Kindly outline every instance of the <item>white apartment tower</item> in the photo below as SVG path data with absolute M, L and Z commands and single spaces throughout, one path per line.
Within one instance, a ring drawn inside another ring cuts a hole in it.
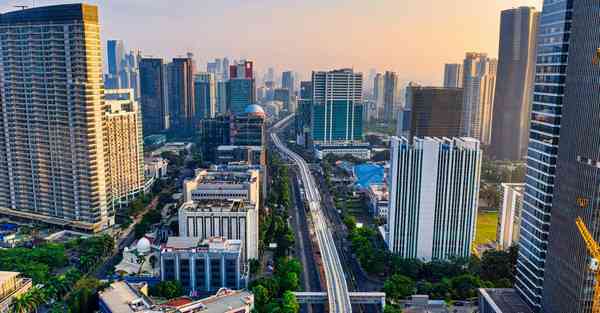
M 496 80 L 497 64 L 497 60 L 488 58 L 486 53 L 470 53 L 466 54 L 463 66 L 463 105 L 464 115 L 462 121 L 462 135 L 466 137 L 471 137 L 480 140 L 482 144 L 488 145 L 491 140 L 491 130 L 492 122 Z
M 435 259 L 447 259 L 451 257 L 468 257 L 475 233 L 480 177 L 481 152 L 479 140 L 471 138 L 414 138 L 413 144 L 406 138 L 392 137 L 392 145 L 391 186 L 389 202 L 387 243 L 390 251 L 404 258 L 416 258 L 427 261 Z
M 102 54 L 97 7 L 83 4 L 67 4 L 26 9 L 0 14 L 0 214 L 20 219 L 40 221 L 89 232 L 99 231 L 111 225 L 110 190 L 108 179 L 108 162 L 105 149 L 102 64 Z

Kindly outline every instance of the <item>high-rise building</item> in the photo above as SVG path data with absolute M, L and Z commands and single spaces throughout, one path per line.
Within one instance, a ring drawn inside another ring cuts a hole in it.
M 515 287 L 521 295 L 536 311 L 540 311 L 542 299 L 542 288 L 545 279 L 548 243 L 548 237 L 553 211 L 553 199 L 559 138 L 559 130 L 564 129 L 561 125 L 562 108 L 569 52 L 569 38 L 571 30 L 573 0 L 550 1 L 545 0 L 538 29 L 536 74 L 534 86 L 528 149 L 527 172 L 525 186 L 517 268 Z M 574 238 L 568 242 L 573 243 L 577 235 L 574 231 L 569 238 Z M 592 135 L 586 133 L 583 137 Z
M 174 58 L 172 62 L 168 65 L 169 71 L 169 99 L 170 115 L 172 120 L 171 125 L 171 129 L 179 132 L 188 133 L 193 129 L 194 125 L 195 110 L 194 93 L 194 77 L 195 73 L 193 60 L 188 57 L 184 58 Z
M 498 219 L 497 240 L 498 248 L 505 250 L 510 248 L 510 247 L 518 245 L 520 228 L 522 215 L 523 197 L 524 183 L 503 183 L 501 184 L 503 191 L 501 202 L 501 206 Z
M 471 244 L 474 238 L 480 179 L 481 153 L 480 142 L 472 138 L 414 138 L 414 144 L 410 144 L 409 140 L 405 138 L 392 137 L 391 188 L 389 202 L 387 244 L 391 252 L 403 258 L 416 258 L 424 260 L 447 259 L 454 257 L 468 257 L 471 252 Z
M 302 81 L 300 84 L 300 88 L 298 104 L 298 108 L 295 120 L 296 124 L 297 140 L 298 144 L 308 147 L 310 134 L 312 105 L 312 81 Z
M 463 71 L 462 64 L 444 64 L 444 81 L 443 86 L 446 88 L 463 88 Z
M 169 112 L 167 79 L 166 66 L 161 58 L 142 58 L 139 63 L 140 79 L 140 94 L 143 129 L 144 135 L 149 135 L 161 133 L 169 129 L 170 121 Z
M 383 114 L 382 118 L 387 121 L 395 120 L 396 116 L 395 115 L 398 103 L 399 103 L 398 94 L 399 89 L 398 84 L 398 78 L 396 72 L 386 71 L 384 77 L 384 93 Z
M 341 69 L 327 72 L 323 71 L 314 71 L 312 74 L 312 84 L 313 94 L 312 98 L 311 135 L 312 142 L 316 144 L 349 144 L 355 142 L 362 141 L 363 137 L 362 104 L 362 73 L 356 73 L 350 69 Z
M 217 111 L 219 114 L 223 114 L 227 112 L 227 82 L 225 81 L 217 81 L 216 84 L 216 97 Z
M 543 137 L 543 133 L 539 133 L 540 139 L 544 138 L 548 142 L 556 140 L 560 130 L 560 139 L 556 161 L 556 175 L 554 188 L 542 292 L 542 311 L 548 313 L 571 312 L 593 312 L 592 302 L 597 284 L 594 271 L 590 271 L 590 254 L 574 220 L 580 216 L 595 240 L 599 241 L 600 219 L 598 212 L 600 208 L 599 186 L 600 180 L 600 100 L 599 87 L 600 67 L 598 61 L 598 43 L 600 39 L 600 2 L 589 0 L 572 1 L 572 16 L 566 76 L 562 106 L 553 108 L 562 112 L 556 116 L 542 115 L 537 109 L 537 101 L 546 100 L 540 94 L 554 93 L 559 87 L 536 84 L 532 119 L 543 121 L 544 129 L 537 123 L 531 123 L 531 135 L 540 130 L 554 130 L 553 136 Z M 544 11 L 540 31 L 540 43 L 547 42 L 542 37 L 548 30 Z M 549 128 L 548 123 L 553 124 L 556 119 L 560 119 L 560 128 Z M 521 228 L 522 234 L 527 229 Z M 571 8 L 568 2 L 566 8 Z M 533 180 L 528 176 L 527 181 Z
M 4 114 L 0 115 L 0 178 L 0 213 L 13 217 L 49 223 L 90 232 L 100 231 L 111 225 L 113 220 L 105 142 L 102 66 L 102 56 L 97 7 L 83 4 L 69 4 L 33 8 L 0 14 L 0 46 L 3 52 L 0 62 L 0 96 Z M 48 59 L 47 55 L 61 56 Z M 60 40 L 50 40 L 46 38 L 60 38 Z
M 199 145 L 202 150 L 203 158 L 207 161 L 212 163 L 216 162 L 216 152 L 218 147 L 222 145 L 230 145 L 231 141 L 230 137 L 231 129 L 231 116 L 226 114 L 222 114 L 210 119 L 204 119 L 200 121 L 199 130 Z
M 108 151 L 108 159 L 110 164 L 109 171 L 110 183 L 113 200 L 119 203 L 128 203 L 134 199 L 138 195 L 144 191 L 145 184 L 142 129 L 141 113 L 137 102 L 134 97 L 134 93 L 133 89 L 105 89 L 105 102 L 108 108 L 106 115 L 106 132 Z
M 240 146 L 264 146 L 266 143 L 266 139 L 265 120 L 266 116 L 262 107 L 258 105 L 251 105 L 245 108 L 244 113 L 235 115 L 233 125 L 231 129 L 231 140 L 233 145 Z
M 385 92 L 384 85 L 385 80 L 383 75 L 381 73 L 377 73 L 374 78 L 373 94 L 374 96 L 376 110 L 375 117 L 376 120 L 381 120 L 383 116 L 384 112 L 384 96 Z
M 290 94 L 291 95 L 295 95 L 296 89 L 295 80 L 295 76 L 293 71 L 284 71 L 282 74 L 282 88 L 287 89 L 289 90 Z
M 415 86 L 407 86 L 407 95 L 412 98 L 406 102 L 411 104 L 410 115 L 410 140 L 414 137 L 460 137 L 461 121 L 463 110 L 463 88 L 457 88 L 427 87 Z
M 224 80 L 228 80 L 230 78 L 229 76 L 229 72 L 230 62 L 228 58 L 226 56 L 224 59 L 223 57 L 222 66 L 223 75 L 222 79 Z
M 497 64 L 497 60 L 488 58 L 486 53 L 478 53 L 468 52 L 466 55 L 463 65 L 463 102 L 462 135 L 480 140 L 482 144 L 487 145 L 491 142 L 491 128 L 496 80 Z
M 105 88 L 121 88 L 121 74 L 123 71 L 123 65 L 125 54 L 124 44 L 122 40 L 107 40 L 107 56 L 108 74 L 106 75 Z
M 227 111 L 233 114 L 239 114 L 243 113 L 246 107 L 256 102 L 255 86 L 255 82 L 253 68 L 253 61 L 243 60 L 235 64 L 230 66 L 230 75 L 229 80 L 226 85 L 226 93 Z
M 196 75 L 194 83 L 195 84 L 194 89 L 195 94 L 194 98 L 195 102 L 195 106 L 196 120 L 212 118 L 216 115 L 217 111 L 215 74 L 204 72 Z
M 489 153 L 493 158 L 503 160 L 514 160 L 525 159 L 527 152 L 528 137 L 535 68 L 537 26 L 539 21 L 539 14 L 533 7 L 521 7 L 502 11 L 501 16 L 498 73 L 495 93 L 491 140 Z

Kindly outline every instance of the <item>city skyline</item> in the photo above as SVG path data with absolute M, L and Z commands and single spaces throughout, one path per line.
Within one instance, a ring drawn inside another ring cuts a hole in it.
M 248 2 L 239 1 L 211 2 L 179 1 L 177 7 L 172 7 L 168 1 L 143 1 L 90 0 L 83 2 L 99 6 L 100 21 L 102 25 L 101 40 L 104 46 L 109 39 L 122 39 L 127 49 L 138 48 L 147 56 L 170 58 L 184 56 L 187 51 L 193 52 L 200 69 L 204 70 L 205 64 L 216 57 L 228 56 L 234 59 L 250 58 L 254 60 L 260 74 L 271 66 L 279 72 L 289 69 L 298 71 L 302 80 L 309 79 L 311 70 L 326 70 L 350 66 L 366 74 L 372 67 L 379 71 L 392 70 L 398 72 L 400 82 L 417 81 L 424 85 L 442 85 L 443 64 L 460 62 L 467 51 L 487 52 L 490 57 L 497 57 L 500 10 L 521 6 L 533 6 L 541 10 L 541 0 L 529 0 L 489 1 L 484 7 L 474 0 L 461 0 L 446 4 L 435 0 L 402 2 L 385 0 L 374 2 L 328 0 L 326 4 L 311 0 L 301 2 L 265 0 Z M 31 1 L 9 0 L 0 5 L 0 13 L 15 10 L 14 5 L 33 5 Z M 37 0 L 35 6 L 79 2 L 70 0 Z M 341 24 L 349 16 L 354 17 L 351 25 Z M 404 38 L 403 42 L 391 38 Z

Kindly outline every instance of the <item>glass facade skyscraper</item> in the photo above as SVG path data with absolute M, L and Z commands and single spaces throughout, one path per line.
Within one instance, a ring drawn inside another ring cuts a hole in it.
M 559 136 L 566 76 L 573 0 L 545 0 L 538 30 L 536 69 L 527 159 L 527 170 L 520 235 L 516 282 L 515 287 L 523 298 L 538 312 L 541 307 L 549 233 L 552 210 Z
M 140 84 L 141 102 L 142 116 L 144 135 L 149 135 L 161 133 L 169 129 L 169 112 L 167 92 L 167 78 L 166 67 L 162 59 L 158 58 L 142 58 L 139 65 L 140 71 Z

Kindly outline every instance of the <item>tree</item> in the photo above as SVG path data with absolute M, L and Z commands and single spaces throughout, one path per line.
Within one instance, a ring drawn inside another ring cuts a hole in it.
M 93 277 L 87 276 L 82 278 L 76 282 L 70 295 L 67 300 L 67 304 L 72 312 L 93 312 L 97 309 L 98 301 L 98 297 L 97 293 L 98 289 L 101 285 L 100 281 Z
M 299 288 L 299 277 L 297 273 L 292 272 L 288 272 L 279 276 L 279 284 L 282 291 L 297 291 Z
M 150 289 L 150 294 L 154 296 L 169 299 L 175 298 L 180 296 L 184 294 L 183 287 L 179 281 L 160 281 L 157 285 Z
M 512 257 L 509 252 L 492 250 L 488 250 L 483 254 L 481 262 L 481 269 L 480 273 L 481 279 L 490 281 L 496 283 L 501 280 L 506 279 L 511 283 L 514 279 L 514 266 L 511 259 Z
M 402 310 L 398 307 L 394 305 L 390 304 L 387 304 L 384 309 L 384 313 L 402 313 Z
M 465 274 L 460 276 L 455 277 L 450 280 L 450 284 L 452 289 L 453 299 L 466 299 L 478 296 L 477 295 L 477 288 L 482 286 L 481 280 L 477 277 L 473 275 L 469 274 Z
M 269 291 L 263 286 L 262 285 L 258 285 L 253 288 L 252 289 L 252 293 L 254 294 L 254 298 L 257 311 L 262 312 L 270 301 Z
M 415 290 L 415 284 L 413 280 L 408 277 L 399 274 L 395 274 L 389 279 L 384 283 L 384 287 L 383 289 L 387 297 L 396 302 L 400 301 L 413 294 Z
M 290 291 L 286 291 L 283 295 L 282 300 L 282 308 L 281 312 L 286 313 L 295 313 L 299 312 L 300 306 L 295 295 Z

